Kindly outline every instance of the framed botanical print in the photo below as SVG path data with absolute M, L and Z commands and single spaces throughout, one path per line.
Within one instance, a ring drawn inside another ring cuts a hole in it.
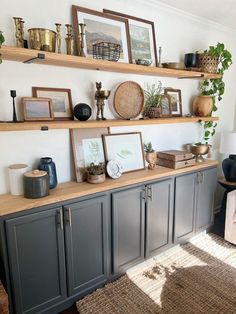
M 182 106 L 181 91 L 180 89 L 166 88 L 164 90 L 164 94 L 169 96 L 170 98 L 171 112 L 172 116 L 179 117 L 183 116 L 182 115 Z
M 131 62 L 131 52 L 129 38 L 128 20 L 117 16 L 114 16 L 97 11 L 73 5 L 72 8 L 72 14 L 75 33 L 77 49 L 77 54 L 80 47 L 80 32 L 78 24 L 82 23 L 86 25 L 85 29 L 84 52 L 86 57 L 93 57 L 93 44 L 101 42 L 110 42 L 116 44 L 120 44 L 121 48 L 119 62 L 124 62 L 128 63 Z
M 142 141 L 141 132 L 134 132 L 132 133 L 118 133 L 103 135 L 103 140 L 105 157 L 106 161 L 114 160 L 118 162 L 122 165 L 123 172 L 127 172 L 144 169 L 145 167 L 144 155 Z
M 37 87 L 32 87 L 32 93 L 34 97 L 44 97 L 49 98 L 52 100 L 52 104 L 54 116 L 55 121 L 56 120 L 68 120 L 73 119 L 73 110 L 71 94 L 71 90 L 69 89 L 59 88 Z
M 155 34 L 154 22 L 122 13 L 113 11 L 107 9 L 103 9 L 103 12 L 115 16 L 119 16 L 128 19 L 129 31 L 131 50 L 132 59 L 132 63 L 135 63 L 135 60 L 140 59 L 151 59 L 152 61 L 151 66 L 158 66 L 157 52 Z

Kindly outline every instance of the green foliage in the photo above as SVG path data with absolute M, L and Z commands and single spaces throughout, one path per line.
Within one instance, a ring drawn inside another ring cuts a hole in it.
M 144 150 L 146 153 L 150 153 L 154 152 L 154 150 L 152 146 L 152 144 L 153 143 L 149 142 L 145 144 L 144 145 Z
M 86 169 L 89 174 L 92 175 L 100 175 L 104 173 L 105 171 L 105 165 L 102 163 L 96 164 L 92 163 L 86 168 L 88 169 Z
M 162 95 L 163 88 L 162 85 L 161 81 L 158 81 L 157 84 L 148 85 L 147 83 L 146 88 L 144 91 L 145 99 L 144 116 L 150 107 L 159 107 L 161 106 L 160 102 Z
M 221 77 L 217 79 L 208 79 L 200 82 L 200 89 L 201 95 L 207 95 L 213 97 L 213 112 L 217 111 L 216 100 L 221 101 L 223 95 L 225 91 L 225 84 L 223 80 L 223 76 L 225 71 L 229 68 L 232 63 L 232 56 L 230 52 L 226 49 L 223 43 L 219 43 L 215 46 L 210 46 L 206 52 L 213 57 L 217 57 L 219 62 L 218 69 L 217 73 L 221 74 Z M 204 132 L 204 140 L 207 144 L 209 140 L 215 133 L 215 129 L 218 123 L 210 122 L 203 122 Z
M 5 39 L 3 35 L 3 33 L 4 32 L 0 31 L 0 48 L 3 43 L 4 43 Z M 0 65 L 2 63 L 1 54 L 0 55 Z

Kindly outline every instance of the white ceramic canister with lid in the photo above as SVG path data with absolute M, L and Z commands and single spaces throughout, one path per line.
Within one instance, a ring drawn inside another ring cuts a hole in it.
M 9 178 L 10 184 L 10 193 L 13 195 L 22 195 L 24 194 L 23 183 L 23 175 L 28 169 L 28 165 L 24 164 L 14 164 L 9 166 L 8 167 Z

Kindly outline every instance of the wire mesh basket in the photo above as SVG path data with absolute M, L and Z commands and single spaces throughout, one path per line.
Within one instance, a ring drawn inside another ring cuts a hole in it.
M 120 44 L 113 43 L 107 42 L 98 42 L 100 43 L 93 44 L 93 58 L 96 59 L 103 59 L 111 61 L 118 61 L 120 57 L 120 52 L 121 48 Z

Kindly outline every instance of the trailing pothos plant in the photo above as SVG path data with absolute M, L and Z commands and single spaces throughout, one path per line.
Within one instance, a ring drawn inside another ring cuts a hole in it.
M 216 100 L 221 101 L 223 95 L 225 91 L 225 84 L 223 80 L 223 76 L 225 71 L 229 68 L 232 63 L 232 56 L 230 52 L 226 49 L 223 43 L 219 43 L 215 46 L 210 46 L 208 50 L 204 51 L 204 52 L 209 54 L 210 56 L 218 58 L 218 68 L 217 73 L 222 75 L 221 77 L 216 79 L 208 79 L 200 82 L 200 89 L 201 95 L 207 95 L 212 97 L 213 101 L 213 108 L 212 112 L 217 111 Z M 207 122 L 203 122 L 204 132 L 204 140 L 207 145 L 209 140 L 215 133 L 217 123 L 215 122 L 209 121 Z
M 3 33 L 4 32 L 0 31 L 0 48 L 3 43 L 4 43 L 5 39 L 3 35 Z M 0 55 L 0 65 L 2 63 L 1 54 Z

